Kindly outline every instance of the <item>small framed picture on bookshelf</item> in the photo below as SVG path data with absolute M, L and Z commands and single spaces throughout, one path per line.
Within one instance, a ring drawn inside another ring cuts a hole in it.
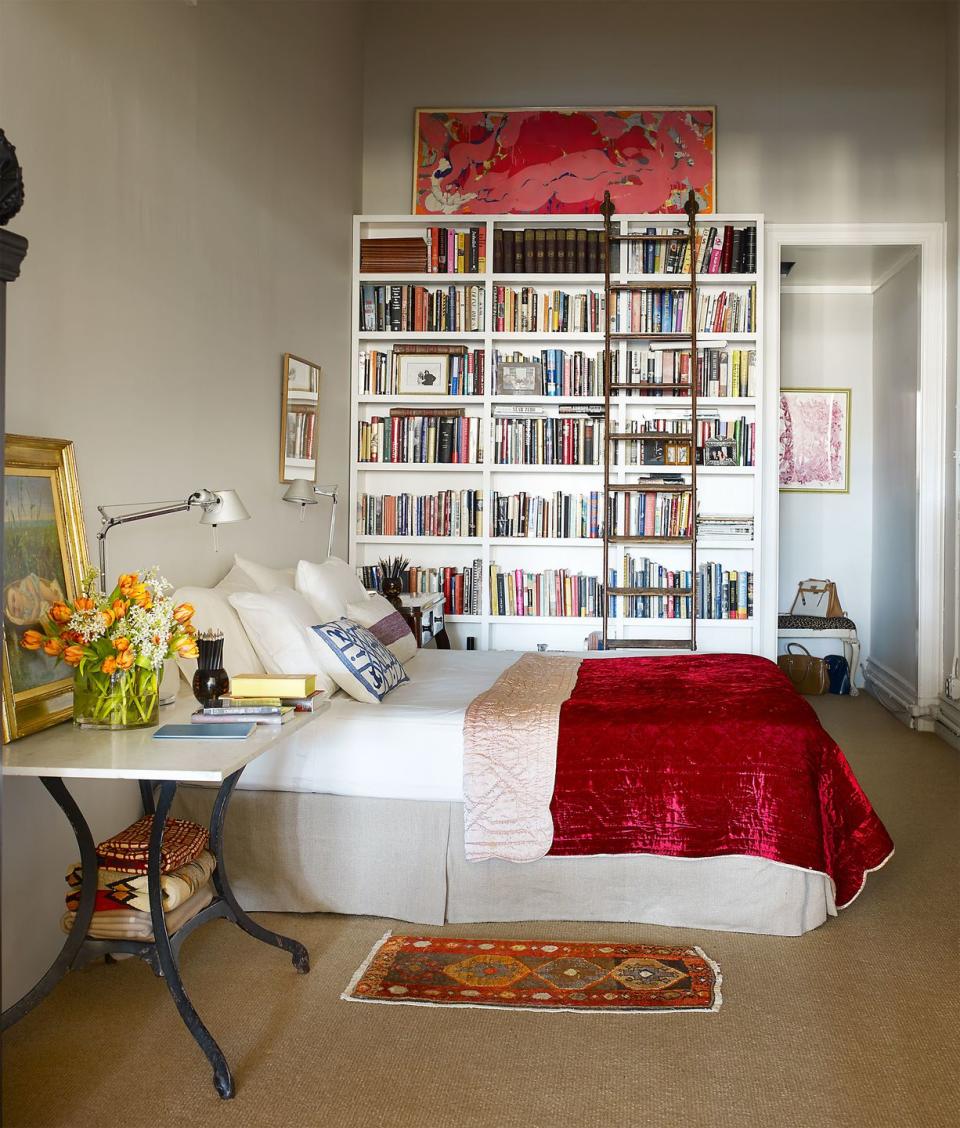
M 732 438 L 708 438 L 705 442 L 704 462 L 705 466 L 733 466 L 738 465 L 736 454 L 736 441 Z
M 446 395 L 448 390 L 449 355 L 416 354 L 398 355 L 397 391 L 402 395 Z
M 501 361 L 497 373 L 497 395 L 544 395 L 542 362 L 534 360 L 520 362 Z

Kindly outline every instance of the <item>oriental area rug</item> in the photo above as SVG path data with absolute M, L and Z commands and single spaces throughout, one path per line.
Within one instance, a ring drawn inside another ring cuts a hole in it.
M 721 1004 L 719 967 L 698 947 L 649 946 L 596 942 L 543 941 L 411 936 L 387 933 L 375 946 L 340 998 L 349 1001 L 578 1013 L 716 1012 Z

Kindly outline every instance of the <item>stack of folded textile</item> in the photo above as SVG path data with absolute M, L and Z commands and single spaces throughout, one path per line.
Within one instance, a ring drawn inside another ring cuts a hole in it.
M 154 817 L 146 816 L 97 846 L 98 871 L 94 911 L 87 935 L 99 939 L 124 939 L 149 941 L 154 938 L 150 911 L 147 872 L 148 843 Z M 161 855 L 161 894 L 168 935 L 174 932 L 210 903 L 213 898 L 211 876 L 215 868 L 215 859 L 208 849 L 208 831 L 197 823 L 169 818 L 165 824 Z M 79 906 L 82 880 L 82 866 L 78 861 L 68 872 L 67 910 L 61 922 L 64 931 L 70 932 Z

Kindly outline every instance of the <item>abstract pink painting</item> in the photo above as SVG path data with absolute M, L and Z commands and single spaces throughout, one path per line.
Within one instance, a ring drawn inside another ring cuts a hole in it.
M 829 492 L 849 492 L 849 427 L 850 389 L 790 389 L 781 391 L 779 427 L 779 485 L 781 490 Z
M 459 110 L 417 109 L 415 123 L 413 214 L 474 214 L 597 213 L 608 189 L 620 213 L 679 213 L 692 187 L 703 212 L 715 211 L 715 107 L 655 107 L 620 109 L 539 109 Z

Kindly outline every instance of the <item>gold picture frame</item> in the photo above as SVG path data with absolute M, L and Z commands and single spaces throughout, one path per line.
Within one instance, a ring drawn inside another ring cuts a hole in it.
M 73 672 L 41 651 L 26 651 L 19 645 L 24 630 L 37 627 L 51 604 L 59 599 L 72 600 L 78 595 L 87 567 L 86 538 L 72 441 L 7 434 L 5 438 L 4 493 L 2 737 L 4 744 L 69 719 L 73 710 Z
M 284 353 L 282 366 L 279 471 L 281 484 L 288 484 L 296 479 L 316 480 L 317 422 L 321 373 L 320 366 L 294 354 Z

